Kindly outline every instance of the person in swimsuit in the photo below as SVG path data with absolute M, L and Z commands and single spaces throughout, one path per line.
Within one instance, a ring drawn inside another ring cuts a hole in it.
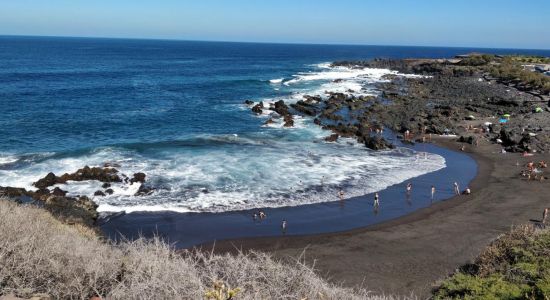
M 287 226 L 287 222 L 284 218 L 281 224 L 281 228 L 284 235 L 286 232 Z
M 338 196 L 340 200 L 344 200 L 344 194 L 343 190 L 340 190 L 338 194 Z
M 454 182 L 454 190 L 456 195 L 460 195 L 460 191 L 459 186 L 457 182 Z

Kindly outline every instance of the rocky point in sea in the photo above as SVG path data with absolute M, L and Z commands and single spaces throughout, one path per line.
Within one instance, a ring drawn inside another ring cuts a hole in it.
M 505 150 L 511 152 L 537 151 L 541 152 L 550 151 L 550 107 L 550 97 L 529 84 L 492 77 L 488 65 L 499 65 L 501 57 L 490 56 L 493 61 L 487 61 L 485 65 L 472 64 L 470 59 L 406 59 L 402 60 L 384 59 L 377 59 L 365 61 L 344 61 L 332 63 L 332 67 L 345 67 L 353 69 L 368 68 L 385 68 L 408 74 L 421 76 L 401 76 L 392 74 L 385 77 L 386 81 L 378 83 L 377 88 L 382 92 L 377 96 L 357 96 L 352 93 L 341 93 L 327 92 L 323 95 L 306 95 L 300 100 L 287 106 L 283 100 L 278 101 L 274 110 L 279 116 L 299 115 L 314 118 L 314 123 L 331 132 L 324 140 L 328 142 L 335 142 L 340 137 L 354 138 L 360 143 L 373 150 L 389 149 L 394 146 L 378 134 L 386 128 L 392 130 L 406 143 L 427 142 L 419 136 L 430 134 L 444 135 L 455 134 L 459 136 L 458 141 L 473 144 L 475 139 L 469 130 L 462 125 L 465 120 L 477 120 L 476 128 L 482 128 L 485 139 L 502 145 Z M 409 133 L 413 138 L 404 138 L 404 133 Z M 509 116 L 503 124 L 501 118 L 505 115 Z M 271 117 L 265 124 L 273 122 Z M 254 107 L 264 106 L 260 103 Z
M 32 192 L 22 188 L 5 187 L 0 186 L 0 195 L 9 199 L 21 202 L 30 202 L 43 207 L 49 211 L 55 216 L 64 222 L 71 224 L 77 223 L 92 227 L 95 223 L 98 217 L 97 204 L 87 196 L 81 195 L 67 197 L 68 192 L 58 187 L 52 187 L 57 184 L 64 184 L 70 181 L 82 181 L 95 180 L 103 183 L 102 188 L 105 190 L 99 190 L 94 193 L 94 196 L 104 196 L 114 194 L 110 184 L 114 182 L 120 183 L 135 184 L 141 184 L 135 196 L 140 196 L 152 193 L 154 189 L 145 185 L 146 178 L 146 174 L 139 172 L 134 174 L 131 178 L 119 173 L 119 171 L 111 166 L 97 167 L 92 167 L 86 166 L 73 173 L 68 173 L 58 176 L 51 172 L 42 178 L 32 184 L 38 189 Z

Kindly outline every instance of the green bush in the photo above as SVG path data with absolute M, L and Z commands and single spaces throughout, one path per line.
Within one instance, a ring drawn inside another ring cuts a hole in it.
M 501 237 L 493 242 L 479 255 L 474 264 L 463 268 L 442 283 L 433 293 L 435 299 L 550 299 L 550 230 L 536 230 L 530 226 L 522 226 Z

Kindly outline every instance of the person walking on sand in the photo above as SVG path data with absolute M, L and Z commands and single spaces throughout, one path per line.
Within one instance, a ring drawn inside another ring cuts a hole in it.
M 459 186 L 457 182 L 454 182 L 454 190 L 456 195 L 460 195 L 460 191 Z
M 377 193 L 375 193 L 374 198 L 374 206 L 377 208 L 379 205 L 379 194 Z
M 546 221 L 548 217 L 549 212 L 549 208 L 545 208 L 543 212 L 542 224 L 545 225 Z
M 431 200 L 434 200 L 435 191 L 436 191 L 435 187 L 433 184 L 431 187 Z

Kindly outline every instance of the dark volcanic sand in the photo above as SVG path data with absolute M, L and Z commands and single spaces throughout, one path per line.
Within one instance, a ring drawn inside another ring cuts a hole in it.
M 180 249 L 218 240 L 251 237 L 283 236 L 280 226 L 283 219 L 287 219 L 288 225 L 286 235 L 304 235 L 343 231 L 363 227 L 393 219 L 432 205 L 430 194 L 431 185 L 435 185 L 437 189 L 434 203 L 453 197 L 452 183 L 457 180 L 463 188 L 473 179 L 477 171 L 475 161 L 466 154 L 452 151 L 429 144 L 417 144 L 414 148 L 419 151 L 438 153 L 446 158 L 447 167 L 441 170 L 420 176 L 403 183 L 392 186 L 380 192 L 380 207 L 376 212 L 373 208 L 373 194 L 339 201 L 336 194 L 334 202 L 264 210 L 268 216 L 265 220 L 254 222 L 252 218 L 253 211 L 244 211 L 221 213 L 210 213 L 140 212 L 111 217 L 103 220 L 102 231 L 111 238 L 121 235 L 132 239 L 141 234 L 147 237 L 157 234 L 176 244 Z M 413 183 L 413 191 L 409 199 L 405 195 L 405 187 L 408 181 Z
M 511 226 L 539 220 L 544 207 L 550 206 L 548 181 L 541 182 L 527 181 L 518 177 L 522 165 L 531 160 L 549 159 L 550 155 L 542 153 L 528 159 L 514 153 L 500 154 L 500 146 L 483 141 L 478 147 L 466 146 L 466 150 L 478 161 L 478 175 L 471 184 L 473 194 L 469 196 L 459 196 L 449 201 L 443 201 L 400 218 L 363 228 L 341 233 L 300 237 L 260 238 L 218 242 L 215 247 L 217 252 L 234 251 L 236 247 L 270 252 L 280 258 L 297 257 L 306 249 L 306 259 L 310 262 L 314 260 L 316 268 L 330 280 L 348 286 L 363 285 L 374 291 L 390 294 L 407 295 L 413 293 L 421 297 L 428 297 L 433 285 L 461 265 L 472 261 L 484 247 L 500 234 L 509 230 Z M 440 145 L 455 148 L 457 143 L 449 141 L 438 141 Z

